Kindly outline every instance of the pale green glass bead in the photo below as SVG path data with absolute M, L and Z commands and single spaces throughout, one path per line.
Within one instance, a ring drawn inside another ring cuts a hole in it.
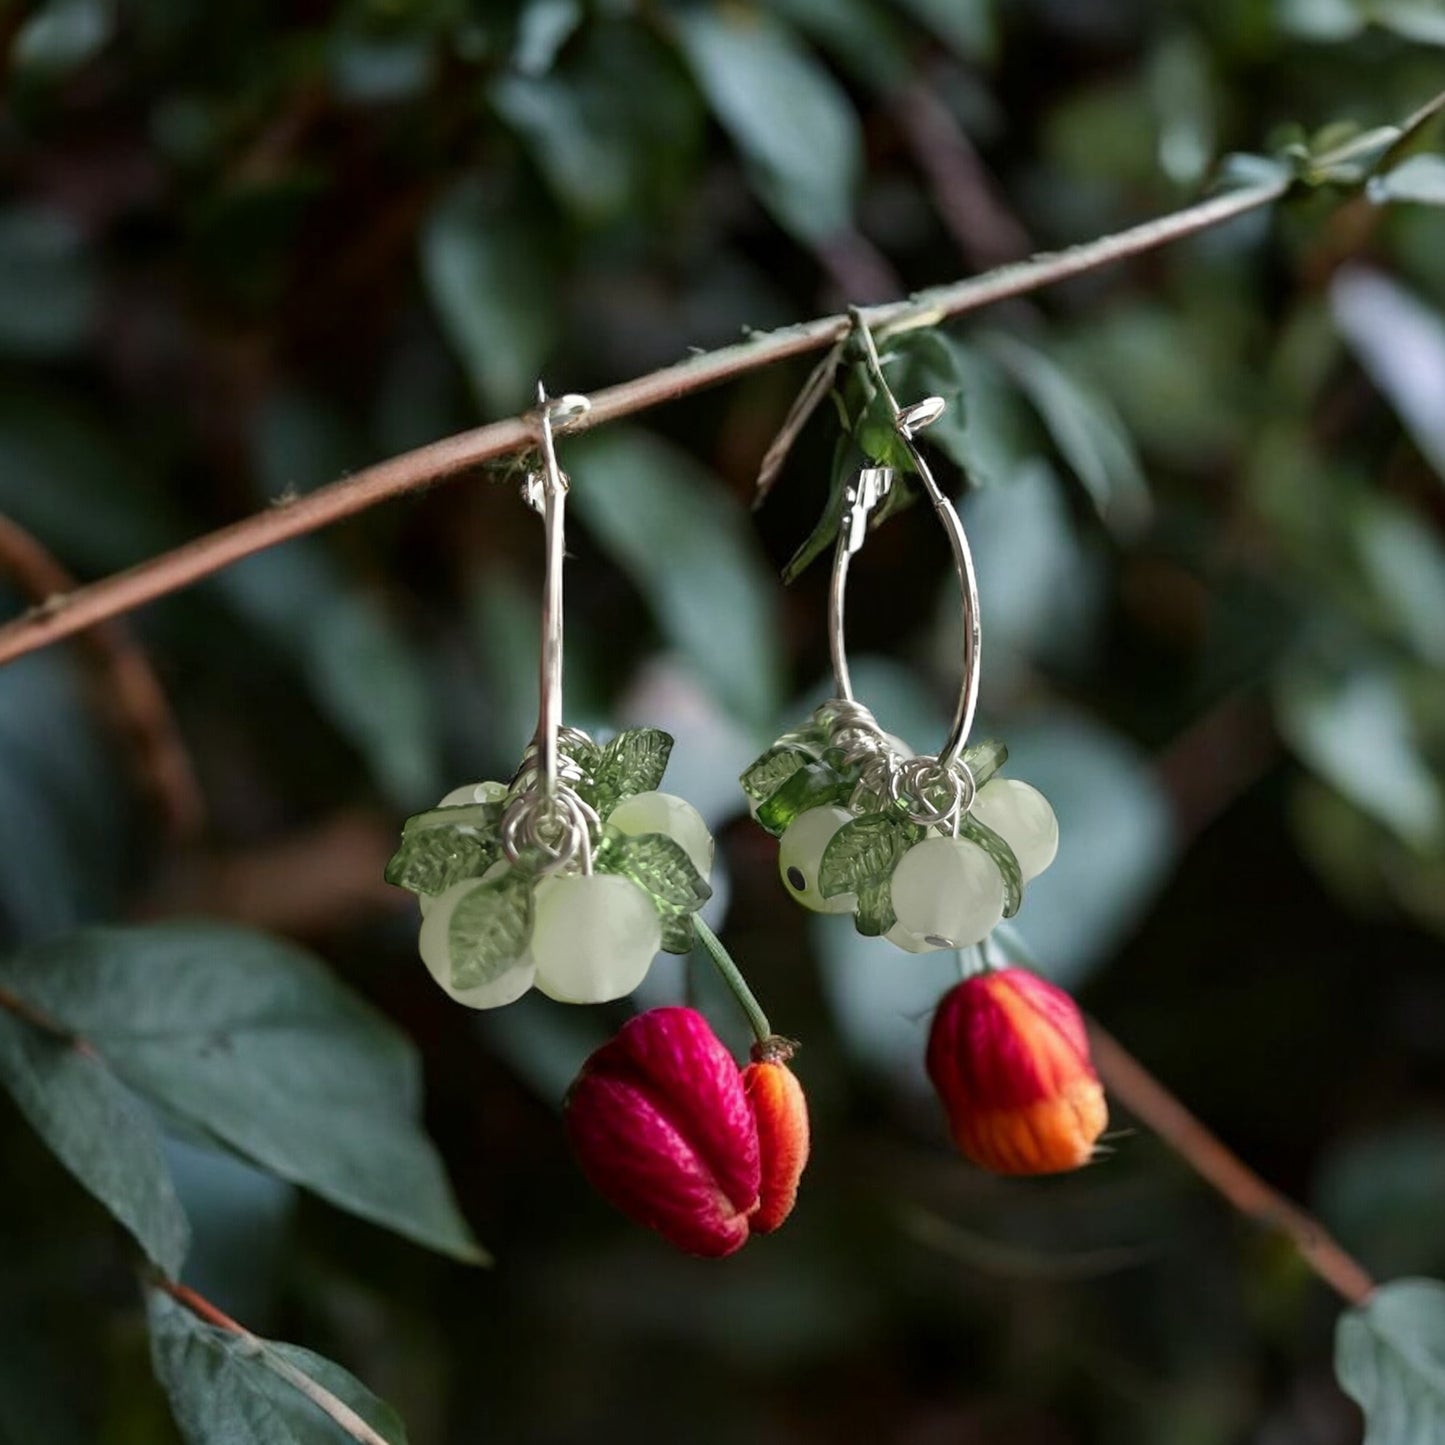
M 607 817 L 606 822 L 628 836 L 656 833 L 666 834 L 680 845 L 705 881 L 710 877 L 714 853 L 714 841 L 700 813 L 685 798 L 655 790 L 637 794 L 620 802 Z
M 635 884 L 620 875 L 561 875 L 536 901 L 531 950 L 537 971 L 536 986 L 548 996 L 566 1003 L 599 1003 L 623 997 L 640 985 L 661 945 L 661 924 L 651 899 Z
M 509 790 L 505 783 L 494 781 L 486 781 L 479 783 L 464 785 L 453 790 L 441 799 L 437 806 L 446 807 L 485 803 L 499 802 L 506 796 Z
M 852 820 L 852 814 L 840 806 L 823 806 L 801 813 L 781 835 L 779 857 L 779 873 L 790 894 L 808 909 L 822 913 L 851 913 L 857 909 L 857 896 L 851 893 L 825 899 L 818 888 L 818 872 L 827 843 L 842 826 Z
M 910 932 L 897 922 L 885 933 L 884 937 L 899 948 L 912 954 L 921 954 L 940 950 L 946 946 L 942 943 L 930 941 L 926 938 Z
M 1052 808 L 1042 794 L 1028 783 L 1012 778 L 995 778 L 979 790 L 971 809 L 972 815 L 1003 838 L 1014 853 L 1019 865 L 1022 881 L 1026 882 L 1042 873 L 1054 861 L 1059 841 L 1058 823 Z
M 981 942 L 1002 919 L 1005 899 L 1003 878 L 996 865 L 981 848 L 965 839 L 931 837 L 907 850 L 890 880 L 893 905 L 900 926 L 937 947 L 963 948 Z
M 494 877 L 509 865 L 498 862 L 480 879 L 463 880 L 433 898 L 422 897 L 424 917 L 419 937 L 419 953 L 431 976 L 455 1002 L 474 1009 L 485 1009 L 503 1006 L 518 999 L 533 986 L 536 972 L 529 951 L 497 978 L 471 989 L 457 989 L 451 984 L 452 966 L 448 936 L 452 915 L 459 902 L 482 882 Z

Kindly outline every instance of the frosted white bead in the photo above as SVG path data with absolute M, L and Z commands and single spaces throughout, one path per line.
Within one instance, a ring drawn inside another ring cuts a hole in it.
M 972 841 L 934 836 L 910 848 L 899 863 L 891 880 L 892 903 L 901 927 L 938 946 L 960 948 L 978 943 L 1001 921 L 1005 901 L 1002 875 L 987 854 Z
M 456 788 L 443 797 L 437 806 L 444 807 L 467 805 L 478 803 L 498 802 L 507 795 L 508 789 L 506 784 L 494 781 L 486 781 Z
M 476 802 L 476 790 L 479 784 L 467 784 L 452 790 L 441 799 L 437 805 L 439 807 L 459 806 Z
M 825 899 L 818 889 L 818 872 L 827 844 L 838 830 L 852 819 L 852 814 L 839 806 L 823 806 L 803 812 L 785 830 L 780 840 L 779 871 L 785 886 L 795 899 L 811 910 L 823 913 L 850 913 L 857 909 L 857 896 L 851 893 Z
M 661 945 L 661 924 L 651 899 L 635 884 L 620 875 L 559 876 L 537 900 L 531 950 L 537 971 L 536 986 L 553 999 L 575 1003 L 599 1003 L 625 996 L 640 984 Z
M 899 948 L 912 954 L 921 954 L 941 950 L 945 944 L 932 942 L 921 936 L 910 932 L 899 923 L 895 923 L 885 934 L 885 938 Z
M 646 791 L 620 802 L 607 817 L 606 822 L 628 836 L 652 833 L 666 834 L 682 847 L 705 881 L 710 877 L 714 852 L 714 841 L 700 813 L 687 800 L 662 791 Z
M 1058 848 L 1059 834 L 1057 819 L 1049 803 L 1037 789 L 1018 779 L 996 777 L 979 790 L 971 810 L 972 815 L 1003 838 L 1013 851 L 1019 864 L 1022 880 L 1026 882 L 1042 873 L 1053 861 Z
M 451 984 L 452 962 L 449 947 L 449 932 L 452 915 L 460 901 L 482 882 L 494 877 L 509 865 L 498 862 L 480 879 L 463 880 L 433 898 L 422 897 L 423 921 L 419 938 L 419 953 L 431 976 L 455 1002 L 474 1009 L 500 1007 L 515 1001 L 533 986 L 535 971 L 529 951 L 497 978 L 474 988 L 458 989 Z

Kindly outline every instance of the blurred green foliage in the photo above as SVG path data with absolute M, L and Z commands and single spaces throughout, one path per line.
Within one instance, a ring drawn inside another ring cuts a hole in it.
M 1234 181 L 1292 172 L 1321 184 L 1281 207 L 940 332 L 896 339 L 890 373 L 903 401 L 937 388 L 959 400 L 930 438 L 975 484 L 964 505 L 984 595 L 984 723 L 1058 808 L 1063 846 L 1003 941 L 1069 986 L 1260 1170 L 1309 1202 L 1382 1277 L 1443 1272 L 1445 817 L 1445 270 L 1440 157 L 1419 148 L 1351 195 L 1401 119 L 1438 87 L 1445 28 L 1433 0 L 899 0 L 181 3 L 53 0 L 0 8 L 0 507 L 86 579 L 372 462 L 527 404 L 540 372 L 554 391 L 588 391 L 737 337 L 1111 231 L 1188 201 L 1215 170 Z M 1238 1224 L 1152 1140 L 1122 1130 L 1105 1165 L 1032 1186 L 981 1178 L 949 1153 L 920 1069 L 928 1008 L 955 974 L 949 956 L 902 957 L 836 919 L 798 917 L 775 880 L 772 842 L 739 815 L 738 770 L 826 693 L 825 566 L 774 582 L 824 509 L 839 452 L 831 407 L 818 411 L 751 531 L 752 476 L 807 369 L 787 365 L 562 447 L 574 484 L 568 595 L 568 720 L 587 729 L 651 723 L 677 736 L 669 777 L 722 833 L 713 926 L 722 926 L 778 1027 L 801 1038 L 817 1148 L 797 1216 L 777 1238 L 722 1266 L 675 1258 L 593 1201 L 564 1155 L 553 1111 L 569 1074 L 626 1010 L 567 1010 L 537 997 L 480 1019 L 449 1005 L 415 959 L 412 902 L 377 881 L 400 819 L 464 779 L 509 776 L 532 727 L 540 530 L 506 477 L 460 481 L 247 561 L 133 618 L 167 685 L 211 805 L 209 835 L 180 848 L 163 837 L 75 646 L 0 670 L 0 923 L 9 953 L 0 983 L 101 1042 L 93 1061 L 0 1010 L 0 1242 L 0 1442 L 16 1445 L 173 1439 L 129 1265 L 136 1253 L 56 1157 L 170 1268 L 192 1231 L 187 1278 L 260 1335 L 305 1341 L 351 1370 L 271 1345 L 367 1413 L 395 1405 L 413 1441 L 978 1439 L 1035 1442 L 1349 1442 L 1360 1420 L 1331 1377 L 1333 1306 L 1284 1246 Z M 887 520 L 854 563 L 850 640 L 859 695 L 917 747 L 940 739 L 957 677 L 956 607 L 943 542 L 917 507 Z M 252 1401 L 255 1440 L 338 1438 L 154 1291 L 158 1372 L 192 1441 L 211 1438 L 204 1398 Z M 1427 1416 L 1394 1362 L 1441 1327 L 1434 1293 L 1405 1281 L 1341 1332 L 1342 1379 L 1392 1445 Z M 229 918 L 251 943 L 205 948 L 208 985 L 189 1000 L 143 921 L 174 912 Z M 664 961 L 638 1002 L 694 997 L 739 1049 L 746 1034 L 699 963 Z M 414 1055 L 425 1061 L 427 1118 L 466 1218 L 500 1261 L 480 1274 L 375 1226 L 465 1255 L 470 1239 L 416 1119 Z M 132 924 L 98 964 L 79 925 Z M 1321 169 L 1318 157 L 1346 142 L 1364 159 Z M 297 936 L 336 970 L 259 935 Z

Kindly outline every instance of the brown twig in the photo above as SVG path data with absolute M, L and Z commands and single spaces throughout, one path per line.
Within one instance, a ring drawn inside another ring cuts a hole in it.
M 270 1347 L 267 1341 L 253 1334 L 198 1293 L 188 1287 L 158 1276 L 149 1276 L 151 1286 L 167 1295 L 206 1323 L 244 1342 L 252 1358 L 284 1380 L 322 1411 L 359 1445 L 388 1445 L 387 1441 L 347 1404 Z
M 110 619 L 83 639 L 94 666 L 96 679 L 113 721 L 126 741 L 137 776 L 152 797 L 174 839 L 194 837 L 204 821 L 204 802 L 191 761 L 159 680 L 144 653 L 123 623 Z M 62 566 L 32 535 L 8 518 L 0 514 L 0 571 L 37 603 L 40 613 L 62 607 L 78 586 Z
M 357 514 L 384 501 L 422 489 L 500 457 L 526 452 L 535 445 L 536 427 L 526 413 L 455 435 L 364 469 L 347 478 L 217 530 L 130 569 L 91 584 L 0 627 L 0 664 L 136 608 L 210 575 L 247 556 Z M 863 318 L 876 334 L 929 326 L 1147 252 L 1273 204 L 1290 188 L 1283 178 L 1241 188 L 1115 234 L 918 294 L 907 300 L 864 309 Z M 850 319 L 846 312 L 769 332 L 594 393 L 590 410 L 574 429 L 588 429 L 631 415 L 764 367 L 827 348 L 848 333 Z
M 1317 1220 L 1274 1188 L 1246 1165 L 1106 1031 L 1090 1019 L 1089 1032 L 1095 1065 L 1108 1091 L 1188 1163 L 1209 1184 L 1245 1216 L 1286 1235 L 1312 1270 L 1351 1305 L 1364 1304 L 1376 1286 L 1372 1278 Z

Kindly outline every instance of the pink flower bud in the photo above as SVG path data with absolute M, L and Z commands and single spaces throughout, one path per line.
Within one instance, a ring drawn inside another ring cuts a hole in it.
M 567 1096 L 563 1115 L 572 1146 L 587 1180 L 614 1206 L 685 1252 L 713 1257 L 731 1254 L 749 1238 L 749 1216 L 758 1206 L 761 1174 L 758 1131 L 737 1064 L 703 1017 L 693 1009 L 664 1006 L 634 1017 L 588 1058 Z
M 1038 976 L 1016 967 L 973 975 L 945 995 L 936 1011 L 928 1042 L 927 1069 L 947 1112 L 954 1140 L 963 1154 L 982 1167 L 1002 1174 L 1042 1174 L 1071 1170 L 1088 1162 L 1107 1121 L 1106 1102 L 1091 1060 L 1084 1021 L 1070 995 Z

